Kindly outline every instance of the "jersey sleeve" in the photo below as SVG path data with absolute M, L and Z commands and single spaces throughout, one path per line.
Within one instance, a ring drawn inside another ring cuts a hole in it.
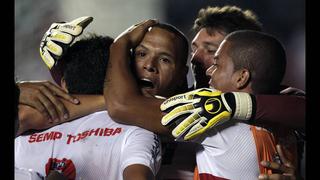
M 160 167 L 161 163 L 161 143 L 159 137 L 155 134 L 151 132 L 144 129 L 138 128 L 136 128 L 130 132 L 128 132 L 125 142 L 124 146 L 122 148 L 122 155 L 120 167 L 121 167 L 121 171 L 123 172 L 126 167 L 130 165 L 136 164 L 140 164 L 146 166 L 151 170 L 154 175 L 156 175 Z
M 261 124 L 280 125 L 288 126 L 295 129 L 305 129 L 305 96 L 287 95 L 256 95 L 257 110 L 256 111 L 255 120 L 258 125 Z

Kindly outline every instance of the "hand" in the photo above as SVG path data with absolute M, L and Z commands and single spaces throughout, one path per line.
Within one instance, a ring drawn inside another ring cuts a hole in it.
M 54 84 L 48 81 L 32 81 L 28 82 L 21 82 L 17 84 L 20 90 L 20 94 L 19 101 L 20 104 L 28 105 L 38 110 L 45 117 L 49 119 L 57 121 L 68 118 L 69 115 L 67 110 L 64 105 L 58 97 L 61 97 L 66 100 L 74 104 L 78 104 L 80 100 L 78 100 L 67 93 L 62 89 Z
M 171 97 L 161 104 L 161 111 L 170 112 L 163 117 L 161 121 L 162 125 L 167 126 L 174 122 L 178 125 L 173 129 L 172 134 L 176 139 L 180 137 L 187 132 L 188 133 L 184 136 L 184 140 L 189 140 L 195 138 L 209 129 L 222 123 L 228 120 L 232 117 L 237 119 L 248 120 L 251 118 L 252 112 L 253 102 L 250 94 L 240 92 L 224 93 L 211 89 L 203 88 Z M 181 116 L 183 118 L 182 122 L 176 122 L 181 120 Z
M 151 26 L 152 26 L 158 23 L 156 20 L 150 20 L 150 19 L 141 22 L 130 27 L 119 35 L 115 40 L 114 42 L 116 42 L 122 40 L 128 42 L 130 47 L 136 47 L 142 40 L 145 34 Z
M 259 176 L 259 180 L 296 180 L 297 178 L 295 174 L 296 170 L 296 169 L 294 166 L 285 156 L 280 145 L 277 145 L 276 148 L 281 160 L 282 163 L 283 161 L 283 164 L 280 164 L 276 162 L 263 161 L 262 160 L 260 164 L 265 167 L 274 170 L 279 171 L 279 173 L 275 174 L 276 173 L 268 175 L 266 174 L 260 174 Z
M 60 59 L 66 50 L 67 47 L 73 42 L 74 38 L 80 35 L 85 27 L 92 22 L 93 18 L 91 17 L 85 16 L 76 19 L 70 22 L 64 23 L 53 23 L 43 37 L 40 44 L 40 54 L 42 59 L 46 64 L 49 69 L 50 69 L 56 64 L 58 59 Z

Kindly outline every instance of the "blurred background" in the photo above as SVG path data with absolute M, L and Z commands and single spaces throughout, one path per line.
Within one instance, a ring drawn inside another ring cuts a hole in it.
M 271 0 L 265 1 L 243 0 L 136 0 L 132 1 L 128 0 L 92 0 L 88 1 L 84 0 L 56 0 L 52 1 L 34 0 L 15 0 L 15 72 L 16 80 L 52 80 L 45 65 L 41 60 L 39 53 L 39 46 L 42 36 L 53 22 L 70 21 L 81 16 L 90 16 L 94 17 L 94 21 L 87 27 L 85 32 L 92 32 L 103 35 L 107 35 L 115 37 L 130 26 L 140 21 L 151 18 L 155 18 L 174 25 L 187 35 L 191 41 L 194 35 L 191 29 L 194 20 L 200 8 L 211 6 L 236 5 L 244 9 L 250 9 L 254 11 L 263 25 L 266 32 L 273 34 L 283 43 L 286 49 L 288 58 L 287 65 L 287 71 L 283 83 L 292 86 L 305 90 L 305 0 Z M 189 85 L 193 84 L 193 78 L 189 72 Z

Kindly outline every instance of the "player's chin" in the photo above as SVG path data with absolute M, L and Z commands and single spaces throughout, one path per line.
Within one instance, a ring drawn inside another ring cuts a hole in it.
M 146 97 L 154 97 L 156 94 L 156 90 L 153 88 L 144 88 L 146 87 L 142 88 L 141 89 L 142 94 Z

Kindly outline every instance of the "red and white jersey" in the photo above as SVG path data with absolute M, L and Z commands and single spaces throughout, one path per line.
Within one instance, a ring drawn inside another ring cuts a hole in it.
M 161 152 L 160 141 L 157 135 L 144 129 L 134 126 L 130 126 L 116 123 L 111 119 L 106 111 L 100 111 L 70 122 L 64 123 L 41 132 L 25 136 L 20 136 L 15 139 L 15 166 L 21 168 L 33 169 L 34 171 L 39 172 L 42 176 L 46 176 L 50 170 L 56 170 L 61 172 L 70 179 L 112 179 L 117 180 L 123 179 L 122 173 L 127 166 L 135 164 L 141 164 L 150 168 L 154 175 L 156 174 L 159 169 L 161 162 Z
M 261 159 L 268 157 L 266 160 L 270 160 L 270 158 L 276 155 L 274 140 L 272 134 L 264 129 L 251 126 L 247 124 L 234 121 L 230 121 L 213 128 L 195 141 L 201 144 L 196 156 L 199 178 L 202 180 L 222 180 L 226 179 L 237 180 L 256 180 L 263 169 L 259 164 Z M 267 140 L 268 145 L 261 138 L 262 143 L 256 141 L 257 135 Z

